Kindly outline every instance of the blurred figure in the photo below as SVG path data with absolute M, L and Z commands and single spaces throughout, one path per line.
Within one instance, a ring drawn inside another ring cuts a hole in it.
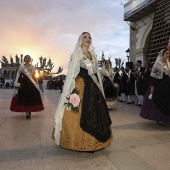
M 143 84 L 142 79 L 144 71 L 145 70 L 143 66 L 142 68 L 142 61 L 141 60 L 137 60 L 136 65 L 137 66 L 136 73 L 136 85 L 138 97 L 138 103 L 135 105 L 141 107 L 142 106 L 143 98 Z
M 149 60 L 145 61 L 144 65 L 144 69 L 145 69 L 142 77 L 143 79 L 142 84 L 143 82 L 143 97 L 145 95 L 149 86 L 151 82 L 151 75 L 150 77 L 151 71 L 151 65 L 149 61 L 147 61 Z
M 124 67 L 121 67 L 121 73 L 122 71 L 121 78 L 120 87 L 120 91 L 121 95 L 120 102 L 126 102 L 126 95 L 127 85 L 127 81 L 128 77 L 125 71 Z
M 39 89 L 43 92 L 41 93 L 44 94 L 43 83 L 43 79 L 41 73 L 38 78 Z
M 101 70 L 102 79 L 104 92 L 105 93 L 105 97 L 108 108 L 114 105 L 117 98 L 117 90 L 114 86 L 113 79 L 113 72 L 111 68 L 110 67 L 110 62 L 109 60 L 105 60 L 105 61 Z
M 64 83 L 62 77 L 63 76 L 60 76 L 59 83 L 59 89 L 61 90 L 60 93 L 62 93 L 62 91 Z
M 7 90 L 10 86 L 9 82 L 6 82 L 5 87 Z
M 117 90 L 117 99 L 119 95 L 120 97 L 120 85 L 121 77 L 119 73 L 119 70 L 116 66 L 113 70 L 114 74 L 113 82 L 117 84 L 118 85 Z M 118 100 L 119 102 L 119 99 Z
M 135 71 L 133 70 L 128 66 L 126 67 L 127 71 L 127 77 L 128 75 L 127 82 L 127 88 L 126 93 L 128 100 L 129 101 L 125 104 L 134 104 L 135 89 L 135 78 L 136 74 L 135 76 Z

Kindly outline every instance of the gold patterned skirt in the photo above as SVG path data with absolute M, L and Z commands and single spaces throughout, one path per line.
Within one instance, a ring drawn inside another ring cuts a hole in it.
M 74 112 L 71 110 L 67 110 L 65 109 L 62 121 L 62 129 L 60 133 L 60 139 L 59 146 L 65 148 L 78 151 L 95 151 L 107 147 L 112 144 L 111 143 L 112 134 L 111 127 L 111 122 L 107 107 L 107 106 L 101 92 L 90 77 L 91 76 L 78 76 L 76 79 L 76 88 L 79 92 L 79 96 L 81 101 L 82 101 L 79 106 L 79 110 L 78 112 Z M 54 133 L 55 129 L 54 128 L 53 135 L 53 139 L 54 137 Z M 98 94 L 94 94 L 92 93 L 96 93 L 96 90 Z M 94 98 L 95 96 L 99 98 Z

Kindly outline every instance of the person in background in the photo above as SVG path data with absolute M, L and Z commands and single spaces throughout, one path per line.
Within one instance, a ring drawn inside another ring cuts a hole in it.
M 42 92 L 42 94 L 44 94 L 43 81 L 43 77 L 40 73 L 38 79 L 39 88 Z
M 9 82 L 6 82 L 5 87 L 7 90 L 10 86 Z
M 121 95 L 120 102 L 126 102 L 126 95 L 127 85 L 127 81 L 128 77 L 125 71 L 124 67 L 121 67 L 121 73 L 122 71 L 121 75 L 120 90 Z
M 120 70 L 116 67 L 113 69 L 114 74 L 113 83 L 115 84 L 116 83 L 118 85 L 117 90 L 117 100 L 120 101 L 120 99 L 118 99 L 120 96 L 120 85 L 121 77 L 119 73 Z
M 126 92 L 127 98 L 128 100 L 126 104 L 134 104 L 135 89 L 135 78 L 136 74 L 135 76 L 135 71 L 130 68 L 130 66 L 126 66 L 127 72 L 127 77 L 128 75 L 127 82 L 127 88 Z
M 144 97 L 144 95 L 145 95 L 149 86 L 151 82 L 151 75 L 150 77 L 151 71 L 151 65 L 149 61 L 147 59 L 144 64 L 144 72 L 142 77 L 143 89 L 142 88 L 143 92 L 142 91 Z
M 155 62 L 153 67 L 151 73 L 152 80 L 150 88 L 149 87 L 144 98 L 144 100 L 141 111 L 140 116 L 144 118 L 145 119 L 153 120 L 156 121 L 159 126 L 164 126 L 165 121 L 166 122 L 170 122 L 170 88 L 169 90 L 170 84 L 170 51 L 166 50 L 168 49 L 164 49 L 159 52 L 156 62 Z
M 105 63 L 104 61 L 103 66 L 101 70 L 102 79 L 104 92 L 106 101 L 108 108 L 112 107 L 115 103 L 115 102 L 117 99 L 117 93 L 116 84 L 117 86 L 116 82 L 114 85 L 113 80 L 113 72 L 111 68 L 110 67 L 110 60 L 105 60 Z
M 24 58 L 24 63 L 21 64 L 18 70 L 16 78 L 14 82 L 15 89 L 14 91 L 14 95 L 11 102 L 10 110 L 16 112 L 26 112 L 26 117 L 27 119 L 31 117 L 31 112 L 36 112 L 44 110 L 44 108 L 40 94 L 38 84 L 34 76 L 35 74 L 35 68 L 31 63 L 31 57 L 28 55 L 27 54 Z
M 63 76 L 60 76 L 59 83 L 59 89 L 61 90 L 60 93 L 62 93 L 64 83 L 62 77 Z
M 142 61 L 141 60 L 137 60 L 136 65 L 137 66 L 136 73 L 136 85 L 138 97 L 138 103 L 135 105 L 141 107 L 142 106 L 143 98 L 143 84 L 142 79 L 144 71 L 144 67 L 142 67 Z

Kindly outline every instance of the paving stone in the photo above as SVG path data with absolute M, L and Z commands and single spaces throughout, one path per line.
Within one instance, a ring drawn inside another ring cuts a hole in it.
M 110 110 L 110 114 L 112 121 L 113 137 L 111 146 L 96 152 L 93 154 L 85 152 L 77 152 L 61 148 L 55 145 L 54 141 L 51 138 L 51 134 L 54 124 L 54 117 L 58 100 L 60 96 L 60 92 L 56 90 L 49 90 L 45 89 L 45 93 L 42 97 L 45 106 L 45 110 L 41 112 L 32 113 L 32 117 L 29 121 L 25 119 L 25 113 L 19 113 L 11 112 L 9 108 L 13 91 L 12 89 L 0 89 L 0 166 L 0 170 L 76 170 L 85 170 L 83 169 L 92 170 L 170 170 L 170 164 L 169 160 L 170 154 L 170 125 L 168 124 L 164 127 L 160 127 L 153 121 L 145 120 L 140 117 L 140 108 L 135 106 L 118 103 Z

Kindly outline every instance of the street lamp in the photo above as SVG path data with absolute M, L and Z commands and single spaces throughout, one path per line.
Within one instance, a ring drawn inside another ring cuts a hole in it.
M 129 63 L 130 55 L 130 49 L 129 48 L 124 52 L 126 52 L 126 56 L 128 60 Z

